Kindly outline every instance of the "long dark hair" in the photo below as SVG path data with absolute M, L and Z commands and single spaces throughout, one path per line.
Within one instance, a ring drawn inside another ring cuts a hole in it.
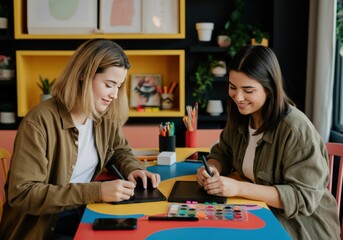
M 279 63 L 274 53 L 270 48 L 259 45 L 249 45 L 241 48 L 237 54 L 233 58 L 229 67 L 229 72 L 232 70 L 244 73 L 250 77 L 261 83 L 265 90 L 268 94 L 267 99 L 261 111 L 261 115 L 263 122 L 259 129 L 254 134 L 258 134 L 273 128 L 287 113 L 290 105 L 295 105 L 293 101 L 288 97 L 283 87 L 283 79 Z M 249 121 L 250 117 L 249 115 L 241 115 L 235 103 L 231 97 L 228 97 L 227 103 L 229 120 L 231 129 L 236 129 L 240 123 Z

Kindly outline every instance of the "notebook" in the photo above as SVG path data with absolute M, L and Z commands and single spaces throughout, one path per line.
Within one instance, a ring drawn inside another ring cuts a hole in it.
M 168 198 L 169 203 L 170 202 L 177 202 L 184 203 L 188 201 L 195 201 L 199 203 L 203 203 L 207 202 L 212 203 L 216 202 L 217 203 L 226 203 L 227 198 L 208 194 L 207 193 L 196 181 L 176 181 Z
M 149 180 L 148 183 L 147 189 L 144 189 L 141 181 L 138 181 L 134 193 L 134 197 L 133 197 L 128 200 L 126 200 L 118 202 L 112 202 L 112 204 L 119 204 L 138 203 L 149 202 L 164 201 L 167 199 L 166 198 L 157 188 L 153 188 L 151 183 Z

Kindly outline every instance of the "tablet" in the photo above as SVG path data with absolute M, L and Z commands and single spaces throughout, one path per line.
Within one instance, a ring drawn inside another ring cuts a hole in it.
M 151 202 L 162 201 L 166 201 L 166 197 L 156 188 L 153 188 L 151 183 L 149 180 L 148 183 L 147 189 L 144 189 L 142 185 L 141 181 L 138 181 L 134 193 L 134 197 L 133 197 L 128 200 L 126 200 L 118 202 L 112 202 L 112 204 L 121 204 L 136 203 Z
M 177 202 L 184 203 L 188 201 L 194 201 L 200 203 L 226 203 L 227 198 L 208 194 L 196 181 L 176 181 L 168 198 L 168 202 Z
M 202 159 L 204 155 L 206 157 L 209 153 L 210 152 L 201 151 L 197 151 L 188 156 L 185 160 L 187 162 L 195 162 L 202 163 Z

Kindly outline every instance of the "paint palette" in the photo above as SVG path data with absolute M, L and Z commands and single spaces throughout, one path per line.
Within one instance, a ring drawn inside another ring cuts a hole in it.
M 178 204 L 170 204 L 168 209 L 167 216 L 170 217 L 196 217 L 200 219 L 207 220 L 222 220 L 243 221 L 247 221 L 247 212 L 245 206 L 243 206 L 232 204 L 227 204 L 205 203 L 206 204 L 190 203 Z

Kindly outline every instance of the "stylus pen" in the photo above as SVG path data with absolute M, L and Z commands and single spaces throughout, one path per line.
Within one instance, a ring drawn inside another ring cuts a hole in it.
M 120 179 L 125 180 L 126 180 L 115 166 L 113 163 L 110 164 L 106 167 L 111 171 L 115 173 Z
M 174 216 L 176 217 L 160 216 L 150 216 L 149 215 L 148 220 L 159 221 L 197 221 L 200 219 L 196 217 L 182 217 Z
M 205 156 L 202 157 L 203 164 L 208 174 L 212 177 L 213 175 L 212 171 L 210 169 Z

